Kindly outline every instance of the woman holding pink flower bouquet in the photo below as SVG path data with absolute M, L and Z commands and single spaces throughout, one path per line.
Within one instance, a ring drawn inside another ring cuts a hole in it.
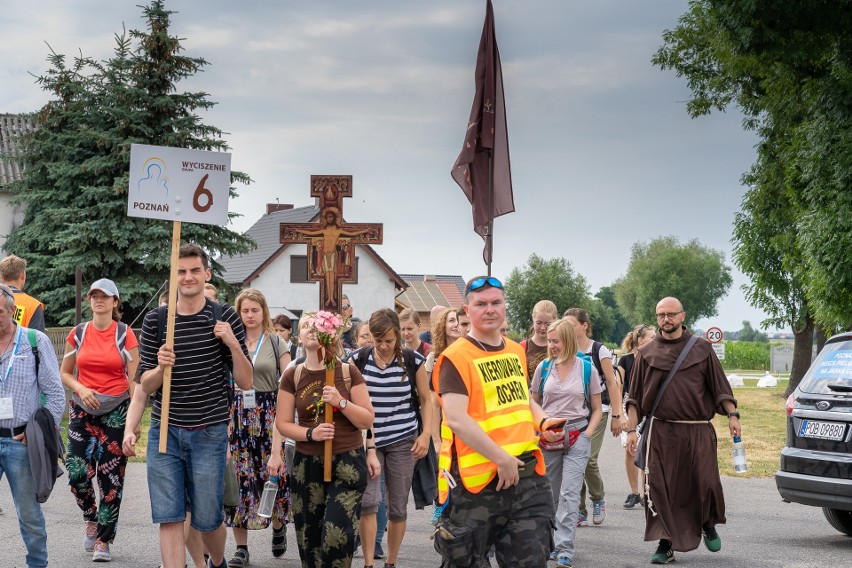
M 354 365 L 341 364 L 335 356 L 326 357 L 326 353 L 338 354 L 342 323 L 337 315 L 321 312 L 304 314 L 299 323 L 298 333 L 306 360 L 285 371 L 280 381 L 276 426 L 282 435 L 296 441 L 295 456 L 290 474 L 291 506 L 302 566 L 314 568 L 333 566 L 350 567 L 355 547 L 355 530 L 360 514 L 362 498 L 367 485 L 368 467 L 361 431 L 372 426 L 374 414 L 364 379 Z M 323 453 L 325 440 L 332 440 L 332 480 L 325 483 Z M 326 361 L 334 368 L 334 386 L 326 386 Z M 334 408 L 332 423 L 324 422 L 325 404 Z M 376 468 L 372 468 L 374 477 L 380 473 Z M 294 417 L 298 410 L 298 424 Z

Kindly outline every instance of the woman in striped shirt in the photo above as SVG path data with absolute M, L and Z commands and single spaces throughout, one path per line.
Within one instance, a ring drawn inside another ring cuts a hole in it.
M 429 401 L 429 392 L 423 356 L 409 348 L 403 352 L 399 317 L 392 309 L 382 309 L 373 313 L 369 321 L 374 347 L 352 354 L 356 364 L 362 368 L 375 413 L 373 428 L 375 451 L 384 473 L 389 522 L 388 533 L 388 551 L 385 567 L 393 568 L 405 533 L 408 497 L 411 487 L 415 462 L 426 455 L 430 443 L 431 415 L 430 406 L 427 402 L 420 406 L 417 400 Z M 365 567 L 372 568 L 376 528 L 376 514 L 381 497 L 380 478 L 369 480 L 362 505 L 360 531 Z M 364 356 L 367 361 L 357 361 Z M 415 388 L 417 401 L 413 396 Z

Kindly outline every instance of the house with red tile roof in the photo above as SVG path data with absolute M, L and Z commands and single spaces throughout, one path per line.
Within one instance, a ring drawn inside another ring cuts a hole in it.
M 464 287 L 466 282 L 462 276 L 454 275 L 400 274 L 409 286 L 396 300 L 398 312 L 408 307 L 418 312 L 421 320 L 420 328 L 425 331 L 431 329 L 430 312 L 434 306 L 439 305 L 458 308 L 462 306 L 464 297 Z

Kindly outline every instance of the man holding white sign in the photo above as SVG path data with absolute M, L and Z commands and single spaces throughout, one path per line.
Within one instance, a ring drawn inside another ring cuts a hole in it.
M 201 533 L 212 567 L 225 567 L 224 552 L 226 534 L 223 524 L 223 478 L 228 440 L 227 428 L 230 403 L 230 368 L 236 384 L 243 390 L 251 389 L 253 372 L 245 344 L 244 328 L 236 312 L 229 306 L 221 305 L 221 313 L 204 295 L 204 286 L 211 276 L 207 254 L 198 245 L 186 244 L 180 247 L 177 271 L 178 297 L 176 307 L 173 348 L 165 343 L 165 309 L 153 310 L 146 315 L 140 337 L 140 384 L 146 393 L 155 394 L 147 454 L 147 470 L 153 522 L 160 525 L 160 547 L 165 568 L 179 568 L 185 565 L 183 522 L 187 504 L 192 512 L 191 525 Z M 161 453 L 158 443 L 160 436 L 164 373 L 167 367 L 172 367 L 167 449 Z

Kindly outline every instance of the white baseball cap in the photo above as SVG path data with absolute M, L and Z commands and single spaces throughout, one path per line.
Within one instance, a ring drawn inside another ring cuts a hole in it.
M 119 293 L 117 287 L 114 282 L 105 278 L 103 278 L 96 281 L 91 285 L 89 290 L 89 294 L 96 290 L 98 290 L 110 296 L 120 299 Z

